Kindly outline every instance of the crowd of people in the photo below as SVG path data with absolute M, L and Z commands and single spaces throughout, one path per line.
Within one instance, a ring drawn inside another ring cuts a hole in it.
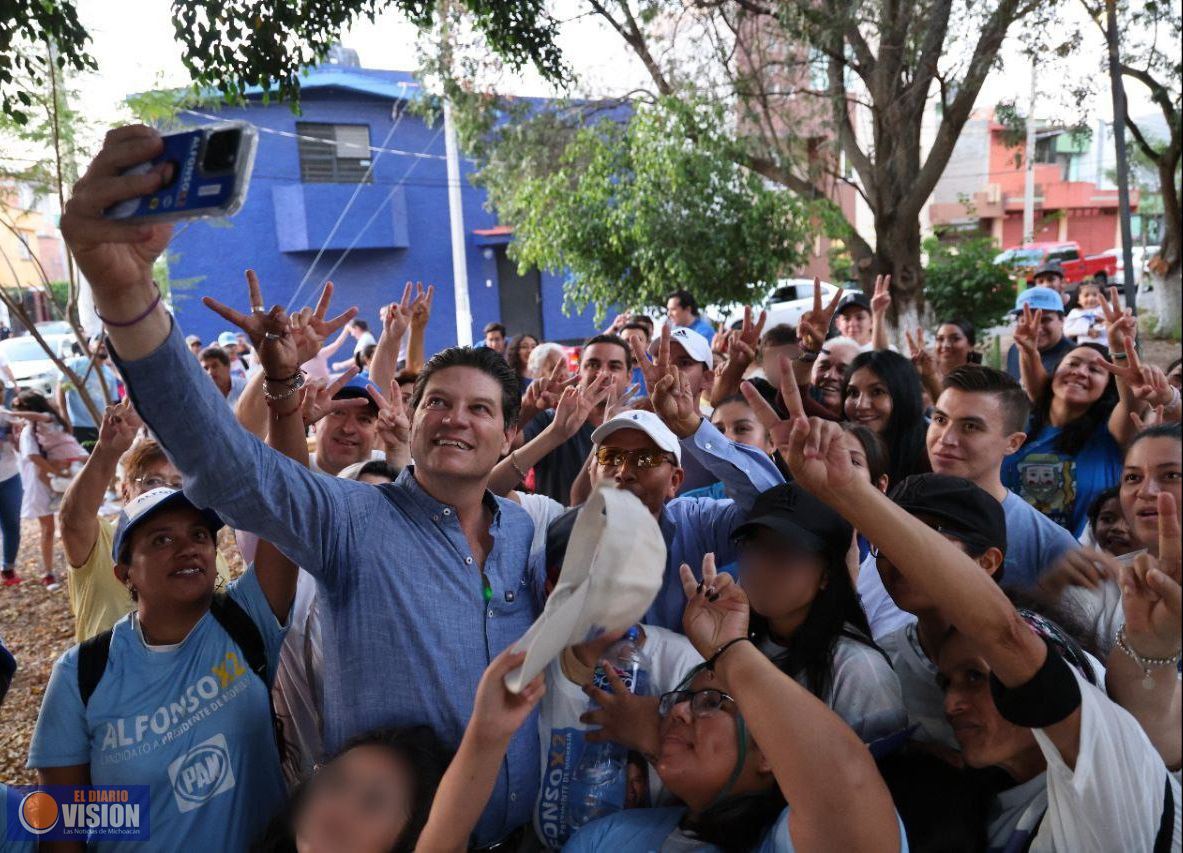
M 922 329 L 907 332 L 905 355 L 889 344 L 890 280 L 814 303 L 795 326 L 772 325 L 750 308 L 736 328 L 714 328 L 687 289 L 669 294 L 664 322 L 630 312 L 581 345 L 576 367 L 563 347 L 489 323 L 480 346 L 423 351 L 434 289 L 408 284 L 372 333 L 352 308 L 333 315 L 331 283 L 313 308 L 267 308 L 264 285 L 249 270 L 243 306 L 203 301 L 232 327 L 212 345 L 182 333 L 151 276 L 172 228 L 111 222 L 102 211 L 167 181 L 167 168 L 125 173 L 160 152 L 160 136 L 144 126 L 113 130 L 66 207 L 61 228 L 106 329 L 86 363 L 102 373 L 103 420 L 88 427 L 76 408 L 23 391 L 6 417 L 19 432 L 20 478 L 51 555 L 57 514 L 77 643 L 56 660 L 27 756 L 42 785 L 149 785 L 153 849 L 595 851 L 1154 851 L 1180 849 L 1183 442 L 1180 361 L 1165 371 L 1140 360 L 1136 317 L 1091 284 L 1070 292 L 1054 266 L 1019 295 L 1005 371 L 982 365 L 972 324 L 941 316 L 931 349 Z M 644 517 L 662 575 L 639 622 L 575 641 L 514 691 L 523 638 L 565 576 L 578 522 L 610 490 L 624 490 Z M 624 756 L 618 788 L 579 782 L 590 756 Z M 607 656 L 623 642 L 647 663 L 631 684 Z M 219 773 L 179 773 L 195 754 L 222 755 Z M 0 479 L 6 579 L 16 555 Z M 239 548 L 247 570 L 234 578 L 219 545 Z M 0 700 L 13 668 L 0 654 Z M 118 482 L 118 517 L 101 514 Z M 333 361 L 350 336 L 355 358 Z

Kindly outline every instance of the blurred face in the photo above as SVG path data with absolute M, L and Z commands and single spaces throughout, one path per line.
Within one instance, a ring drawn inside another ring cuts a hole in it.
M 136 590 L 141 604 L 160 610 L 191 607 L 209 599 L 213 594 L 216 578 L 216 539 L 201 513 L 191 507 L 160 510 L 144 521 L 133 531 L 128 564 L 118 563 L 115 572 L 122 582 L 129 580 Z
M 891 395 L 885 383 L 868 366 L 857 370 L 851 375 L 844 405 L 844 409 L 847 419 L 855 423 L 861 424 L 880 434 L 887 429 L 893 406 Z
M 164 457 L 152 465 L 148 466 L 135 478 L 125 478 L 122 487 L 123 498 L 125 502 L 155 488 L 166 487 L 177 489 L 182 488 L 182 477 L 179 471 Z
M 1058 344 L 1063 339 L 1063 326 L 1064 316 L 1061 312 L 1049 311 L 1044 311 L 1041 316 L 1040 327 L 1036 339 L 1037 349 L 1042 352 Z
M 566 356 L 561 352 L 552 350 L 541 363 L 539 369 L 533 373 L 534 378 L 549 377 L 559 363 L 566 363 Z
M 939 678 L 945 693 L 944 708 L 967 765 L 974 768 L 999 766 L 1009 770 L 1018 782 L 1034 776 L 1029 771 L 1040 766 L 1039 750 L 1031 730 L 1019 727 L 1003 719 L 996 708 L 989 689 L 989 666 L 964 635 L 955 632 L 943 644 L 938 655 Z
M 676 466 L 672 456 L 659 448 L 647 434 L 637 429 L 621 429 L 606 437 L 600 447 L 626 451 L 621 464 L 604 465 L 597 460 L 592 463 L 591 478 L 593 486 L 609 482 L 634 494 L 655 517 L 659 516 L 665 503 L 675 497 L 683 479 L 682 469 Z M 663 461 L 655 467 L 643 468 L 627 457 L 627 452 L 642 450 L 662 455 Z
M 404 409 L 409 410 L 414 388 L 414 381 L 399 382 L 399 387 L 400 395 Z
M 745 402 L 733 401 L 717 407 L 712 414 L 711 423 L 725 436 L 731 441 L 757 448 L 766 453 L 772 453 L 772 446 L 768 433 L 756 418 L 751 408 Z
M 1169 492 L 1174 496 L 1176 509 L 1183 515 L 1183 467 L 1180 460 L 1181 449 L 1179 441 L 1169 437 L 1154 437 L 1140 440 L 1133 445 L 1126 455 L 1120 483 L 1119 495 L 1122 513 L 1138 546 L 1147 548 L 1153 555 L 1158 556 L 1159 518 L 1157 502 L 1160 492 Z
M 515 368 L 525 369 L 530 355 L 538 343 L 532 336 L 524 336 L 521 341 L 518 348 L 519 358 L 519 365 L 515 365 Z
M 614 389 L 621 394 L 629 385 L 630 373 L 626 353 L 622 347 L 613 343 L 601 342 L 587 347 L 582 351 L 580 365 L 581 384 L 589 385 L 602 375 L 607 374 L 611 376 Z
M 633 340 L 637 341 L 643 350 L 647 350 L 650 344 L 650 338 L 648 334 L 641 329 L 624 329 L 620 332 L 620 336 L 631 348 Z
M 757 533 L 740 543 L 740 580 L 754 611 L 767 619 L 774 629 L 778 622 L 802 619 L 826 581 L 824 561 L 820 556 L 795 548 L 788 539 L 766 528 L 761 528 Z
M 775 387 L 780 388 L 781 377 L 780 362 L 782 357 L 792 360 L 800 355 L 800 347 L 796 344 L 788 344 L 779 346 L 765 346 L 762 351 L 761 362 L 767 380 Z
M 873 482 L 865 448 L 860 440 L 851 433 L 844 432 L 842 439 L 843 446 L 850 455 L 851 463 L 857 474 L 864 477 L 882 491 L 886 491 L 888 485 L 886 475 L 881 476 L 881 482 L 877 483 Z
M 1047 287 L 1062 293 L 1064 284 L 1062 278 L 1058 275 L 1050 273 L 1045 273 L 1034 278 L 1034 282 L 1035 286 Z
M 473 367 L 458 366 L 440 369 L 432 375 L 413 414 L 411 448 L 417 471 L 471 480 L 484 480 L 502 456 L 509 451 L 509 436 L 501 401 L 502 391 L 500 383 L 487 373 Z
M 374 407 L 366 406 L 332 412 L 316 424 L 316 443 L 317 465 L 325 471 L 334 475 L 349 465 L 369 460 L 377 440 L 377 414 Z
M 1099 547 L 1114 556 L 1120 556 L 1138 548 L 1131 538 L 1129 528 L 1123 515 L 1119 498 L 1115 497 L 1104 502 L 1098 513 L 1094 529 L 1094 534 Z
M 696 397 L 702 394 L 713 380 L 714 372 L 705 365 L 694 358 L 677 342 L 671 340 L 670 349 L 670 359 L 681 375 L 687 377 L 691 391 Z
M 384 853 L 394 848 L 411 815 L 414 782 L 406 765 L 384 747 L 371 745 L 354 747 L 332 761 L 313 775 L 307 797 L 294 821 L 296 848 L 301 853 L 328 853 L 332 851 L 368 853 Z
M 95 357 L 99 360 L 104 360 L 108 358 L 108 351 L 105 342 L 105 338 L 93 343 L 92 347 Z
M 872 335 L 872 314 L 861 306 L 852 305 L 835 316 L 834 322 L 839 334 L 852 338 L 861 345 L 869 343 Z
M 973 393 L 950 387 L 943 391 L 935 405 L 926 436 L 926 443 L 933 472 L 960 477 L 981 483 L 996 475 L 1004 457 L 1018 449 L 1025 437 L 1021 432 L 1009 433 L 1004 425 L 1006 420 L 998 395 Z
M 811 384 L 820 391 L 822 403 L 831 409 L 838 410 L 842 407 L 842 383 L 846 370 L 850 363 L 858 354 L 858 349 L 847 344 L 825 344 L 814 363 L 811 373 Z
M 689 326 L 693 324 L 694 320 L 694 315 L 688 308 L 683 306 L 680 300 L 676 297 L 671 297 L 667 302 L 667 311 L 669 319 L 675 326 Z
M 201 363 L 203 369 L 210 377 L 219 389 L 224 395 L 228 394 L 231 386 L 229 366 L 225 364 L 219 359 L 211 357 L 202 360 Z
M 204 347 L 201 341 L 193 341 L 188 344 L 191 351 L 195 355 L 199 355 Z
M 1175 364 L 1167 374 L 1167 378 L 1170 385 L 1177 389 L 1183 389 L 1183 364 Z
M 1053 395 L 1062 402 L 1076 408 L 1085 409 L 1100 398 L 1104 392 L 1111 376 L 1103 366 L 1104 357 L 1096 350 L 1084 346 L 1070 351 L 1058 365 L 1052 380 Z
M 942 373 L 946 373 L 957 367 L 967 363 L 973 347 L 969 340 L 958 325 L 950 323 L 940 325 L 935 340 L 935 354 L 938 366 Z
M 1100 306 L 1101 300 L 1101 291 L 1097 286 L 1085 285 L 1079 289 L 1078 302 L 1081 308 L 1088 309 L 1094 309 Z
M 487 347 L 499 353 L 504 353 L 505 349 L 506 341 L 503 333 L 498 330 L 486 332 L 484 336 L 484 342 Z

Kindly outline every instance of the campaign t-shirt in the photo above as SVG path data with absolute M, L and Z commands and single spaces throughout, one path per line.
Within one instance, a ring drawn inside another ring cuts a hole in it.
M 28 761 L 29 768 L 89 765 L 92 785 L 150 785 L 150 846 L 154 851 L 246 850 L 284 801 L 285 791 L 269 710 L 268 687 L 249 668 L 243 652 L 208 611 L 180 644 L 160 650 L 147 647 L 131 613 L 114 626 L 107 669 L 87 705 L 83 706 L 78 687 L 78 646 L 66 651 L 55 664 L 33 734 Z M 272 613 L 252 568 L 226 588 L 229 595 L 244 609 L 261 632 L 266 652 L 268 679 L 273 679 L 285 630 Z M 140 850 L 144 845 L 105 840 L 94 845 L 98 851 Z
M 720 853 L 720 848 L 697 840 L 681 831 L 677 826 L 686 812 L 685 807 L 672 807 L 623 811 L 589 824 L 576 833 L 564 848 L 565 853 L 580 853 L 628 851 L 632 853 L 681 853 L 686 850 L 701 853 Z M 789 834 L 790 808 L 786 807 L 770 827 L 752 853 L 793 853 L 795 849 Z M 902 823 L 900 823 L 898 841 L 900 853 L 907 853 L 909 848 Z
M 573 796 L 577 796 L 578 784 L 573 775 L 584 750 L 586 731 L 591 727 L 579 722 L 579 717 L 588 709 L 588 698 L 580 685 L 574 683 L 564 674 L 560 658 L 556 658 L 548 667 L 546 673 L 547 690 L 540 704 L 538 729 L 540 742 L 542 780 L 534 814 L 534 829 L 544 846 L 556 849 L 563 845 L 570 833 L 569 810 Z M 649 669 L 648 695 L 659 696 L 678 687 L 684 677 L 703 660 L 688 639 L 671 631 L 655 626 L 643 625 L 644 639 L 642 647 Z M 650 800 L 655 802 L 661 789 L 660 780 L 653 768 L 648 768 Z M 619 788 L 621 806 L 625 796 L 625 779 L 621 776 Z
M 127 589 L 115 576 L 112 552 L 114 529 L 114 521 L 100 516 L 96 519 L 98 527 L 95 543 L 86 560 L 78 567 L 71 566 L 67 574 L 67 586 L 71 610 L 75 618 L 75 641 L 80 643 L 111 628 L 120 619 L 135 608 Z M 219 584 L 224 585 L 230 580 L 229 565 L 219 550 L 216 556 L 216 568 Z
M 1036 509 L 1013 491 L 1009 490 L 1002 503 L 1006 523 L 1007 543 L 1002 584 L 1008 587 L 1026 587 L 1035 585 L 1043 574 L 1066 552 L 1075 550 L 1079 544 L 1067 530 Z
M 1122 461 L 1120 448 L 1109 432 L 1107 423 L 1101 422 L 1075 457 L 1054 447 L 1062 429 L 1049 425 L 1045 426 L 1035 438 L 1004 460 L 1001 471 L 1002 482 L 1029 504 L 1069 531 L 1075 537 L 1080 536 L 1087 524 L 1087 511 L 1096 495 L 1119 482 Z
M 1155 849 L 1155 840 L 1162 822 L 1166 788 L 1170 785 L 1173 802 L 1171 850 L 1180 849 L 1180 784 L 1174 774 L 1169 773 L 1136 719 L 1073 669 L 1082 694 L 1079 746 L 1074 767 L 1069 767 L 1048 735 L 1039 729 L 1031 730 L 1047 763 L 1047 772 L 999 796 L 989 828 L 989 849 L 998 853 L 1027 850 L 1037 853 L 1108 853 L 1112 851 L 1150 851 Z

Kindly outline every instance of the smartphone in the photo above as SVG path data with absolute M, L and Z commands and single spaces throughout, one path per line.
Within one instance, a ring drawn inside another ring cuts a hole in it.
M 164 150 L 157 158 L 125 170 L 124 174 L 144 174 L 162 162 L 170 162 L 174 168 L 171 180 L 154 193 L 117 203 L 103 213 L 107 218 L 133 222 L 148 222 L 228 216 L 237 212 L 245 202 L 257 146 L 257 131 L 253 125 L 240 121 L 228 121 L 163 136 Z

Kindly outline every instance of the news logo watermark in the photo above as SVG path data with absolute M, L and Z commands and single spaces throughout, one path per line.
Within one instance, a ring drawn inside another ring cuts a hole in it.
M 6 817 L 6 837 L 8 841 L 51 840 L 92 842 L 101 840 L 146 841 L 150 838 L 150 800 L 149 785 L 117 786 L 79 786 L 51 785 L 47 786 L 15 786 L 7 788 L 4 806 Z

